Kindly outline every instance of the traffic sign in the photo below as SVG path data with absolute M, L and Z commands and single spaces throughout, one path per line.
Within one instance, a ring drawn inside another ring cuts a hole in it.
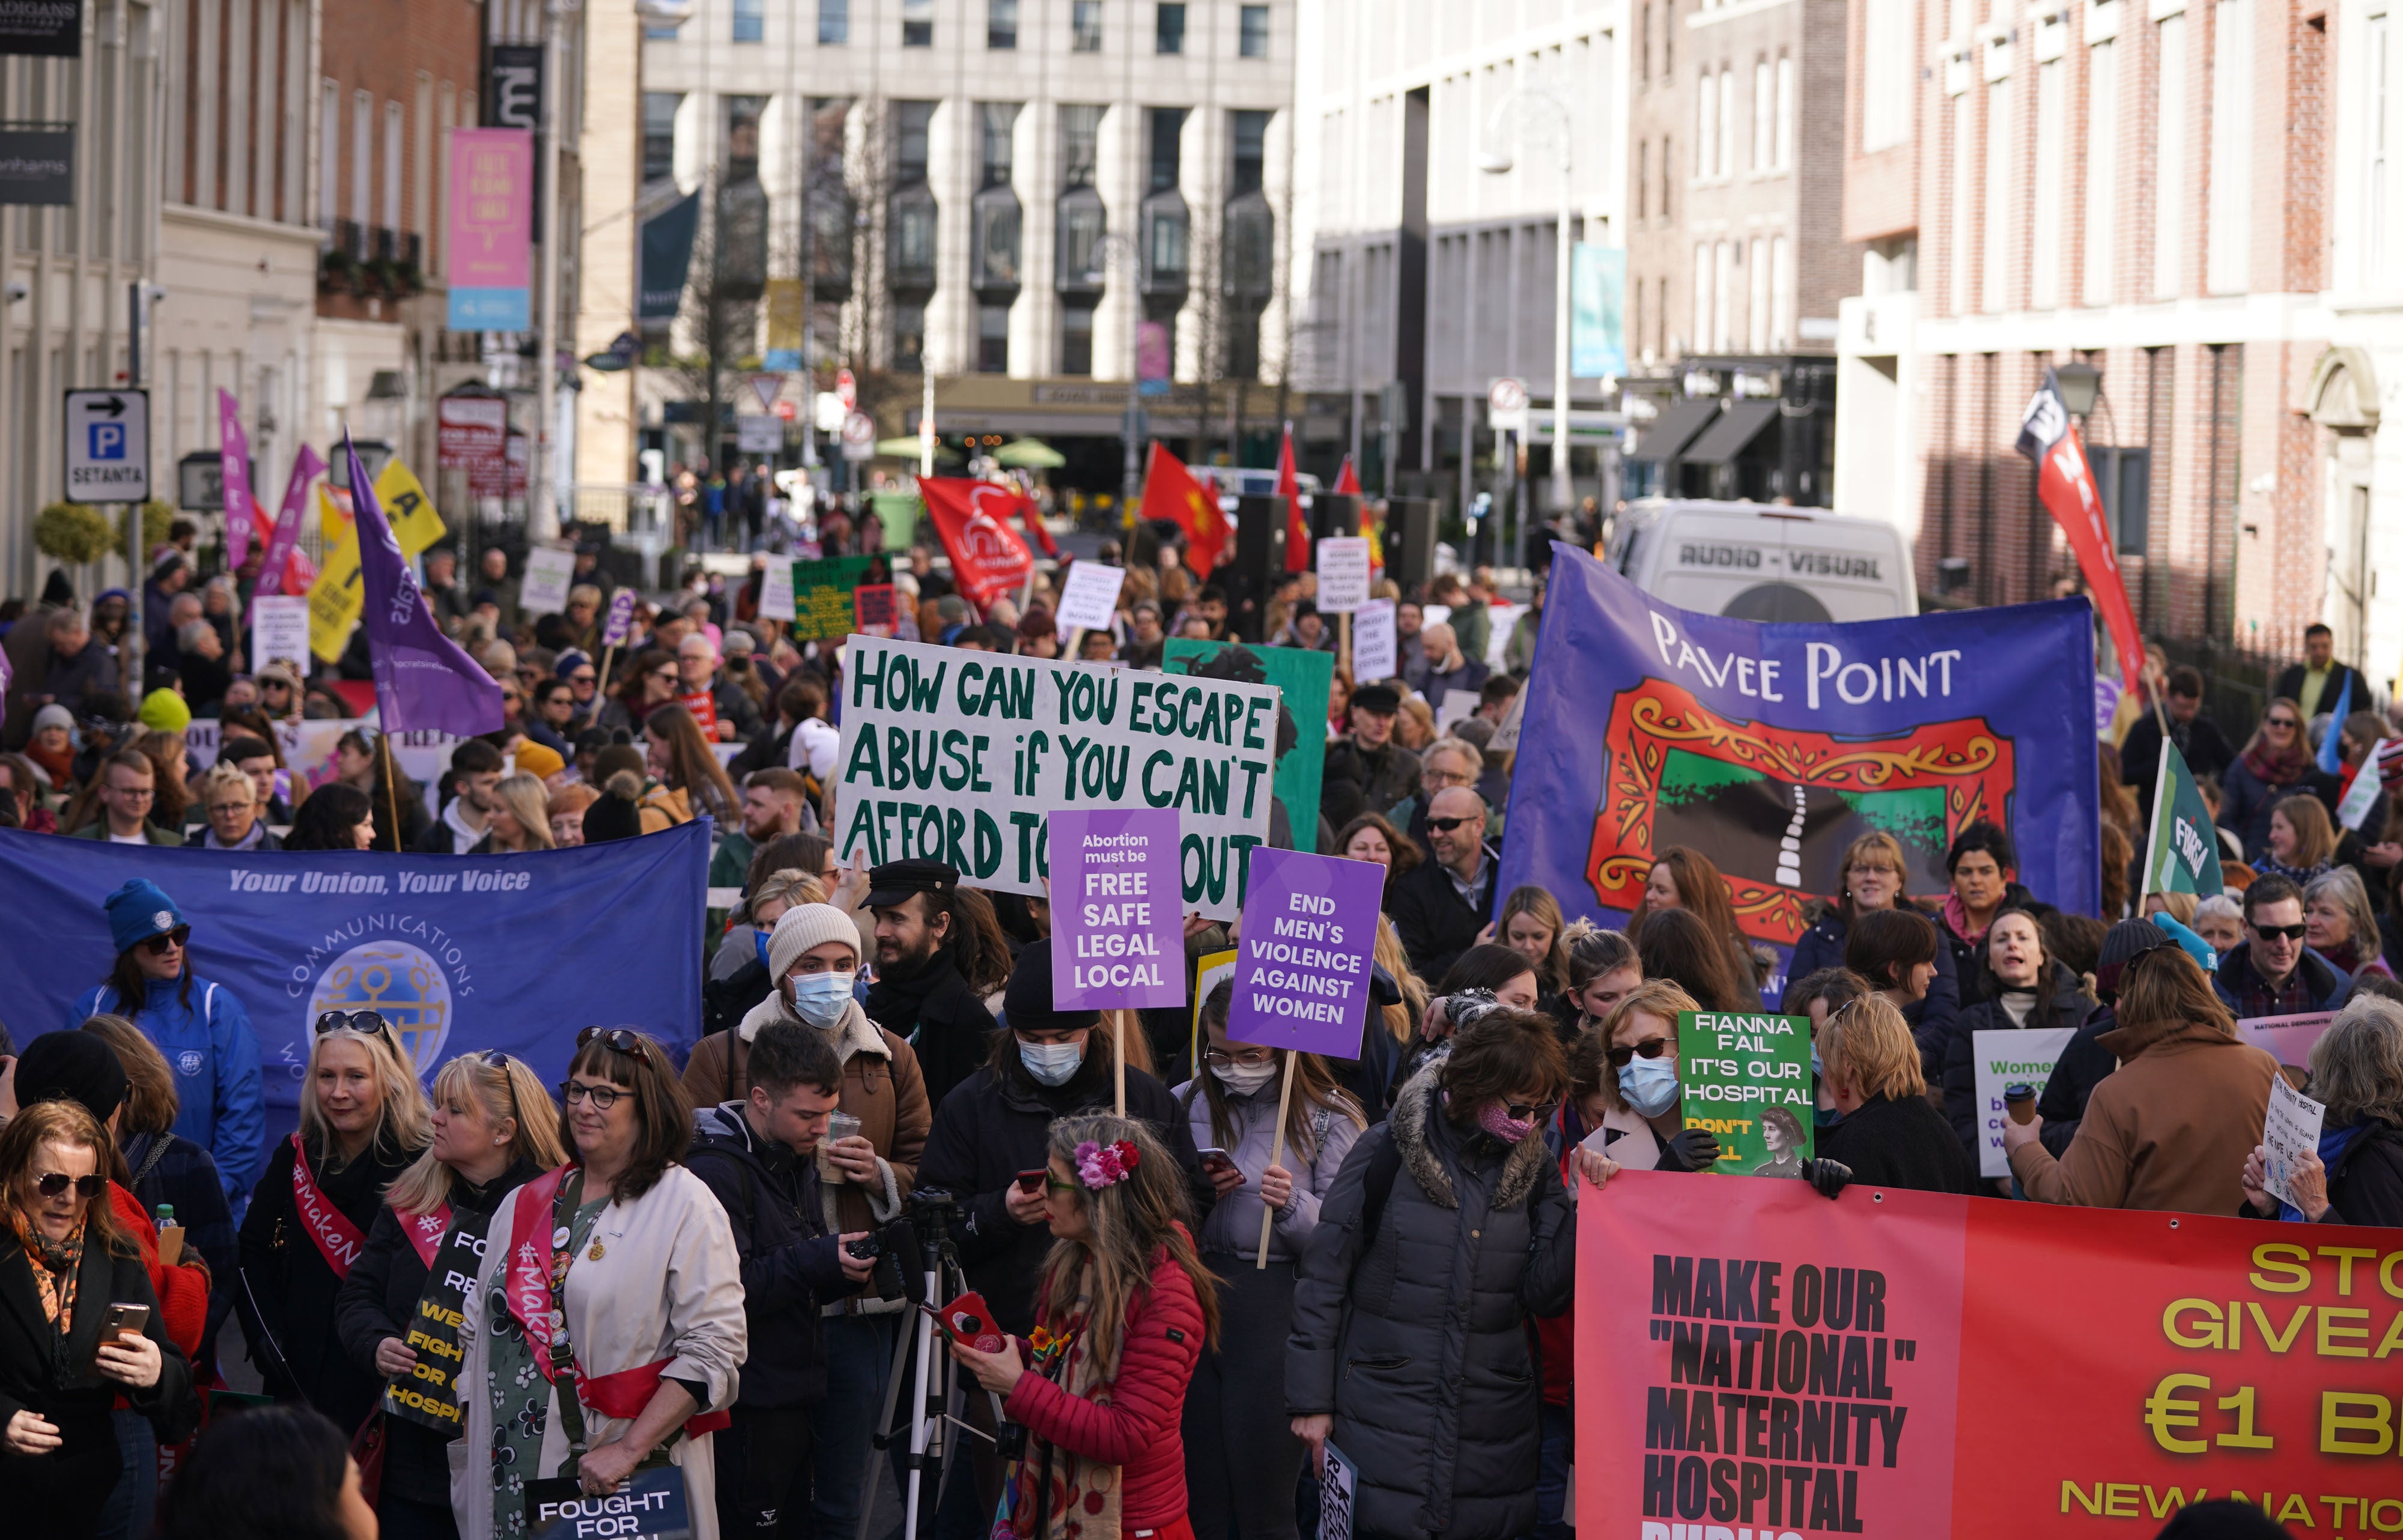
M 102 504 L 148 501 L 150 494 L 149 403 L 146 390 L 70 390 L 64 393 L 66 500 L 73 503 Z
M 751 374 L 748 382 L 763 410 L 771 409 L 782 393 L 785 378 L 782 373 L 763 372 Z
M 1489 407 L 1490 425 L 1496 431 L 1525 432 L 1528 419 L 1529 393 L 1523 381 L 1510 377 L 1495 379 L 1489 389 Z
M 856 409 L 857 393 L 855 377 L 851 369 L 843 368 L 837 373 L 835 394 L 839 396 L 846 412 Z
M 740 415 L 735 418 L 738 451 L 743 453 L 777 453 L 783 450 L 785 424 L 782 419 L 773 415 Z

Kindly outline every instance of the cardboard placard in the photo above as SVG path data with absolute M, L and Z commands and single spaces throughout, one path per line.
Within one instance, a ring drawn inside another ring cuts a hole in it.
M 1697 1011 L 1678 1013 L 1678 1067 L 1684 1126 L 1706 1128 L 1717 1137 L 1721 1152 L 1714 1171 L 1740 1174 L 1798 1177 L 1813 1152 L 1814 1114 L 1811 1075 L 1811 1027 L 1808 1016 Z
M 854 591 L 876 562 L 871 556 L 850 556 L 790 562 L 794 609 L 792 633 L 796 639 L 840 640 L 855 631 Z
M 1228 1034 L 1231 1040 L 1356 1060 L 1368 1007 L 1371 961 L 1386 871 L 1380 865 L 1296 851 L 1264 850 L 1254 852 L 1252 882 L 1240 945 Z
M 2262 1145 L 2266 1170 L 2264 1189 L 2286 1205 L 2298 1207 L 2291 1182 L 2297 1161 L 2306 1152 L 2316 1153 L 2325 1122 L 2325 1105 L 2293 1089 L 2283 1075 L 2273 1077 L 2270 1089 Z
M 1322 614 L 1354 613 L 1370 601 L 1370 544 L 1367 536 L 1328 536 L 1314 543 L 1318 586 L 1316 606 Z
M 1353 623 L 1352 654 L 1353 677 L 1355 685 L 1393 678 L 1398 674 L 1398 648 L 1395 600 L 1371 599 L 1354 613 Z
M 1978 1031 L 1974 1034 L 1975 1101 L 1973 1117 L 1979 1135 L 1979 1176 L 1995 1180 L 2011 1176 L 2010 1166 L 2003 1149 L 2002 1131 L 2008 1118 L 2002 1093 L 2017 1083 L 2032 1086 L 2040 1100 L 2049 1076 L 2076 1029 L 2064 1028 Z
M 1437 722 L 1439 730 L 1447 730 L 1452 723 L 1465 719 L 1475 714 L 1480 702 L 1479 692 L 1454 688 L 1446 690 L 1437 712 Z
M 2238 1037 L 2271 1053 L 2282 1066 L 2307 1069 L 2310 1051 L 2332 1023 L 2337 1012 L 2302 1013 L 2240 1020 L 2236 1024 Z
M 1174 808 L 1122 810 L 1053 810 L 1049 815 L 1052 879 L 1050 909 L 1054 1007 L 1063 1010 L 1163 1007 L 1186 1003 L 1178 817 Z
M 853 591 L 855 631 L 878 636 L 891 636 L 896 624 L 896 589 L 890 584 L 861 585 Z
M 537 547 L 528 549 L 520 591 L 520 605 L 530 617 L 563 613 L 573 580 L 575 554 L 571 549 Z

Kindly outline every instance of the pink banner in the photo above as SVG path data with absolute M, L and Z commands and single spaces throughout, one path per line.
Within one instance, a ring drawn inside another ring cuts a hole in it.
M 293 580 L 288 586 L 292 592 L 305 593 L 315 575 L 303 555 L 296 562 L 297 547 L 310 483 L 327 467 L 313 448 L 303 444 L 297 456 L 273 531 L 269 539 L 255 592 L 271 596 L 286 591 L 286 568 L 294 566 Z M 308 569 L 303 581 L 300 568 Z
M 226 524 L 229 567 L 240 568 L 247 557 L 256 520 L 256 504 L 249 475 L 249 452 L 246 435 L 241 423 L 238 400 L 222 388 L 217 393 L 220 427 L 220 452 L 223 509 Z
M 462 330 L 509 330 L 525 328 L 531 275 L 530 253 L 534 157 L 532 133 L 527 130 L 493 128 L 453 131 L 451 156 L 451 193 L 447 232 L 450 271 L 450 327 Z

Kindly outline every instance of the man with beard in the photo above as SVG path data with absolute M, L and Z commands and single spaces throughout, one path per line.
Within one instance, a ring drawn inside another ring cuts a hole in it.
M 878 976 L 864 1003 L 868 1014 L 879 1026 L 913 1044 L 924 1079 L 929 1106 L 939 1107 L 946 1094 L 987 1061 L 995 1020 L 962 974 L 957 949 L 972 942 L 959 905 L 959 872 L 944 862 L 910 858 L 872 868 L 865 905 L 872 911 Z
M 725 836 L 711 862 L 707 879 L 710 887 L 743 887 L 752 858 L 757 848 L 781 836 L 801 832 L 802 811 L 807 801 L 806 784 L 799 774 L 786 769 L 773 768 L 754 771 L 744 782 L 741 830 Z

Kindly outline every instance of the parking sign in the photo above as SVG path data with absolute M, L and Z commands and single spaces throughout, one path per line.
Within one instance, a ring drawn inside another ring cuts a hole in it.
M 64 393 L 65 464 L 65 497 L 70 503 L 101 504 L 147 501 L 150 495 L 149 403 L 146 390 L 71 390 Z

